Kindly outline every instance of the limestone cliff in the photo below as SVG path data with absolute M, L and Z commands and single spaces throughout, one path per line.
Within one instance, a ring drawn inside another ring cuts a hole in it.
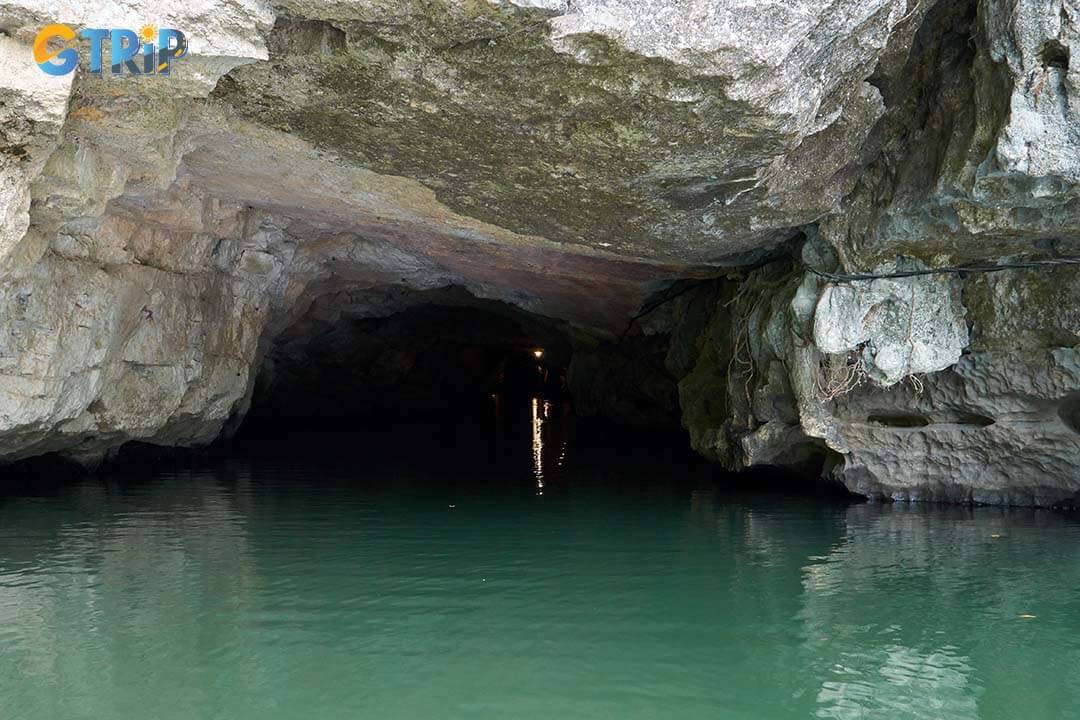
M 188 5 L 0 0 L 0 461 L 58 452 L 90 465 L 131 439 L 165 445 L 205 445 L 244 418 L 258 374 L 317 322 L 390 316 L 456 286 L 478 301 L 498 301 L 561 327 L 577 349 L 572 365 L 582 408 L 646 422 L 680 417 L 697 451 L 733 467 L 765 463 L 802 464 L 827 453 L 830 472 L 856 492 L 887 497 L 1048 504 L 1080 491 L 1080 270 L 1070 265 L 861 279 L 965 265 L 1045 261 L 1080 255 L 1080 120 L 1073 50 L 1080 48 L 1080 8 L 1068 0 L 830 0 L 673 2 L 669 0 L 224 0 Z M 49 21 L 80 27 L 136 26 L 150 21 L 184 30 L 191 48 L 170 77 L 48 76 L 33 64 L 29 44 Z M 657 307 L 623 333 L 632 316 Z

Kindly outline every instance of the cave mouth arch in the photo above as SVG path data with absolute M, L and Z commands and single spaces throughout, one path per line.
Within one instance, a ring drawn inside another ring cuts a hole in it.
M 338 308 L 327 316 L 326 310 L 341 301 L 336 297 L 317 302 L 269 348 L 253 393 L 250 409 L 240 427 L 240 437 L 288 432 L 414 423 L 447 416 L 474 416 L 488 414 L 493 400 L 503 396 L 518 400 L 536 397 L 553 402 L 569 402 L 564 380 L 573 350 L 566 326 L 497 301 L 480 300 L 458 287 L 416 294 L 393 312 L 373 314 L 362 306 Z

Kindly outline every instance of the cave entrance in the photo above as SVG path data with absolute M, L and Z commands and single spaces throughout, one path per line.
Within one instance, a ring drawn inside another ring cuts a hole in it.
M 616 354 L 599 352 L 597 339 L 565 323 L 529 313 L 506 303 L 478 299 L 458 287 L 420 293 L 323 294 L 278 334 L 266 352 L 248 411 L 231 445 L 242 458 L 262 458 L 277 473 L 276 457 L 298 462 L 307 478 L 313 469 L 331 465 L 325 476 L 346 475 L 362 468 L 364 477 L 387 477 L 424 483 L 436 478 L 494 487 L 508 482 L 533 495 L 570 487 L 574 479 L 590 483 L 611 477 L 644 482 L 651 476 L 693 478 L 706 471 L 703 461 L 691 451 L 681 428 L 627 425 L 615 417 L 588 412 L 595 397 L 637 386 L 642 372 L 630 372 L 631 361 L 622 359 L 616 383 L 605 383 L 603 370 L 614 366 Z M 628 420 L 637 417 L 631 404 L 623 403 Z M 577 376 L 568 371 L 574 358 Z
M 565 380 L 573 349 L 567 327 L 500 302 L 480 300 L 456 288 L 394 300 L 390 312 L 371 317 L 372 300 L 334 296 L 318 300 L 269 348 L 236 444 L 260 454 L 285 453 L 302 456 L 307 467 L 330 461 L 377 470 L 380 462 L 387 463 L 386 476 L 441 477 L 452 471 L 472 474 L 471 482 L 481 482 L 483 477 L 527 477 L 528 491 L 542 493 L 563 467 L 575 421 Z
M 572 350 L 566 331 L 557 324 L 499 302 L 478 300 L 459 291 L 417 301 L 399 311 L 373 318 L 334 307 L 339 298 L 319 302 L 277 340 L 268 353 L 241 433 L 303 429 L 316 430 L 411 424 L 435 419 L 488 417 L 500 406 L 530 408 L 534 399 L 551 411 L 568 403 L 565 381 Z

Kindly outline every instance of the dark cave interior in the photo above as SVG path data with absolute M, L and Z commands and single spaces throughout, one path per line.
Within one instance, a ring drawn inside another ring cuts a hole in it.
M 270 351 L 254 392 L 251 408 L 241 427 L 241 435 L 283 428 L 331 429 L 421 421 L 448 415 L 468 416 L 487 413 L 497 397 L 538 398 L 560 403 L 569 401 L 565 375 L 572 353 L 571 343 L 563 330 L 501 303 L 472 301 L 462 304 L 418 304 L 383 318 L 346 318 L 314 328 L 308 323 L 302 335 L 286 336 Z

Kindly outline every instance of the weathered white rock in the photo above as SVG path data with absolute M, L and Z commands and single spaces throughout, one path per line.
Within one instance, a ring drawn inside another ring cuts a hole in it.
M 40 172 L 50 153 L 58 143 L 71 89 L 72 77 L 56 78 L 45 75 L 31 62 L 29 48 L 0 33 L 0 156 L 0 271 L 6 266 L 5 261 L 29 229 L 30 184 Z
M 959 294 L 959 286 L 951 276 L 920 276 L 911 278 L 867 280 L 828 284 L 821 292 L 814 315 L 813 340 L 821 352 L 835 354 L 858 352 L 872 381 L 883 387 L 891 386 L 909 376 L 943 370 L 956 364 L 968 342 L 968 333 Z M 878 268 L 884 273 L 897 268 Z
M 994 154 L 1001 172 L 1034 178 L 1055 177 L 1074 183 L 1080 180 L 1080 111 L 1077 96 L 1079 90 L 1077 68 L 1070 68 L 1070 59 L 1080 53 L 1080 36 L 1076 29 L 1080 16 L 1080 9 L 1075 4 L 1061 0 L 1044 4 L 1035 0 L 1013 0 L 994 4 L 998 10 L 987 17 L 990 57 L 1007 68 L 1014 82 L 1009 101 L 1008 119 L 998 138 Z

